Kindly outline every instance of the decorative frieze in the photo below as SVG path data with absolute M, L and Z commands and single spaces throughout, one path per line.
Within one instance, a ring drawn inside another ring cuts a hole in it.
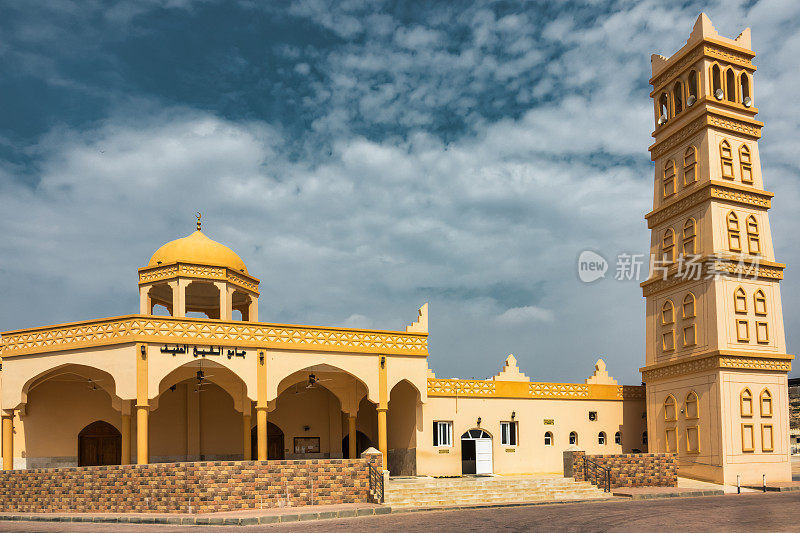
M 761 137 L 760 132 L 763 124 L 755 120 L 744 120 L 723 115 L 707 108 L 700 117 L 680 128 L 664 139 L 656 142 L 649 149 L 651 153 L 651 160 L 655 161 L 686 142 L 691 137 L 706 127 L 712 127 L 724 130 L 735 134 L 747 136 L 757 140 Z
M 669 378 L 719 369 L 762 370 L 776 372 L 791 372 L 791 360 L 793 356 L 789 355 L 776 356 L 742 355 L 721 354 L 717 353 L 705 357 L 679 361 L 654 368 L 645 367 L 640 369 L 643 381 L 647 383 Z
M 257 348 L 296 349 L 342 352 L 394 354 L 427 356 L 427 333 L 413 333 L 295 326 L 242 322 L 226 322 L 215 320 L 132 315 L 124 317 L 4 333 L 0 339 L 0 353 L 3 357 L 138 342 L 150 342 L 163 344 L 178 343 L 194 343 Z
M 495 398 L 584 400 L 642 400 L 645 396 L 645 388 L 640 386 L 628 386 L 584 384 L 531 382 L 487 380 L 470 380 L 429 378 L 427 382 L 428 396 L 437 397 L 472 397 Z
M 139 272 L 139 285 L 143 285 L 161 281 L 167 281 L 179 277 L 220 281 L 226 281 L 243 288 L 257 295 L 259 283 L 258 279 L 240 272 L 223 267 L 189 263 L 177 263 L 163 266 L 141 268 Z

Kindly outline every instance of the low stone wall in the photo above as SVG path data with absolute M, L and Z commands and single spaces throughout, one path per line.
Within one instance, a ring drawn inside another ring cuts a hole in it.
M 369 501 L 369 464 L 381 470 L 381 455 L 356 459 L 336 459 L 230 462 L 201 462 L 0 471 L 0 512 L 209 512 L 276 507 L 283 505 L 300 506 L 315 504 L 361 503 Z
M 664 453 L 666 454 L 619 454 L 591 455 L 587 458 L 600 466 L 610 470 L 610 482 L 611 488 L 622 487 L 638 487 L 651 486 L 672 487 L 677 486 L 677 465 L 674 454 Z M 567 475 L 567 464 L 571 463 L 571 476 L 577 481 L 584 481 L 584 461 L 587 456 L 584 451 L 565 451 L 565 475 Z M 589 481 L 594 481 L 594 476 L 590 475 Z

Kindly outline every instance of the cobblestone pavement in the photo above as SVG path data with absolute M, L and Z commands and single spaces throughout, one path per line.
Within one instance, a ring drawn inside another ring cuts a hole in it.
M 522 507 L 391 514 L 393 515 L 265 526 L 238 527 L 208 526 L 191 528 L 192 532 L 214 532 L 218 533 L 264 531 L 287 532 L 322 532 L 373 533 L 377 531 L 395 531 L 429 533 L 477 531 L 571 531 L 590 532 L 653 531 L 664 530 L 713 532 L 718 531 L 779 532 L 800 530 L 797 513 L 800 509 L 800 492 L 784 493 L 756 493 L 695 498 L 678 498 L 637 501 L 616 501 Z M 0 524 L 0 531 L 51 532 L 123 533 L 189 531 L 190 527 L 116 524 L 71 524 L 16 522 Z

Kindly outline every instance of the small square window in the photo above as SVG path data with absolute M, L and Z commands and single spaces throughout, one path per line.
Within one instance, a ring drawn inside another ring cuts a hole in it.
M 749 324 L 747 320 L 743 319 L 738 319 L 740 320 L 736 320 L 736 328 L 737 340 L 740 342 L 749 342 Z
M 517 444 L 517 422 L 501 422 L 501 445 L 516 446 Z
M 763 452 L 774 452 L 773 429 L 772 424 L 762 424 L 761 427 L 762 449 Z
M 753 424 L 741 424 L 742 438 L 742 452 L 754 452 L 754 428 Z
M 448 421 L 435 421 L 433 424 L 433 445 L 436 447 L 452 447 L 452 422 Z
M 588 415 L 590 421 L 597 421 L 597 412 L 594 411 L 590 411 Z
M 768 325 L 767 322 L 761 321 L 757 321 L 755 325 L 756 333 L 756 339 L 758 343 L 768 343 L 769 341 Z

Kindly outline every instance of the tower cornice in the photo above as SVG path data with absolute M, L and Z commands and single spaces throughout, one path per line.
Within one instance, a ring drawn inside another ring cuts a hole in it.
M 712 254 L 702 256 L 691 262 L 702 276 L 712 273 L 719 275 L 733 276 L 771 281 L 780 281 L 783 277 L 783 270 L 787 268 L 785 264 L 766 260 L 749 256 L 732 254 Z M 680 284 L 696 280 L 680 269 L 686 270 L 690 267 L 675 263 L 668 268 L 666 274 L 648 279 L 640 284 L 645 298 L 670 289 Z
M 684 116 L 675 119 L 674 123 L 667 125 L 664 130 L 652 134 L 659 140 L 649 147 L 652 162 L 656 160 L 705 128 L 709 127 L 758 140 L 761 136 L 761 129 L 764 124 L 759 121 L 741 114 L 734 114 L 721 109 L 711 108 L 708 102 L 705 98 L 705 103 L 694 113 L 688 113 Z
M 715 180 L 709 180 L 698 185 L 698 188 L 683 191 L 658 208 L 645 215 L 650 230 L 673 217 L 702 203 L 713 199 L 768 210 L 771 206 L 771 200 L 774 194 L 770 192 L 743 185 Z
M 756 52 L 715 38 L 706 38 L 693 46 L 677 52 L 668 59 L 666 65 L 648 81 L 654 88 L 651 93 L 651 97 L 675 78 L 683 73 L 703 58 L 725 61 L 726 63 L 746 69 L 752 73 L 756 71 L 756 67 L 752 62 Z
M 646 383 L 688 374 L 695 374 L 699 372 L 716 370 L 737 369 L 752 371 L 757 370 L 786 373 L 791 372 L 791 362 L 795 355 L 785 354 L 754 353 L 742 351 L 716 350 L 712 352 L 643 367 L 639 369 L 642 374 L 642 380 Z

